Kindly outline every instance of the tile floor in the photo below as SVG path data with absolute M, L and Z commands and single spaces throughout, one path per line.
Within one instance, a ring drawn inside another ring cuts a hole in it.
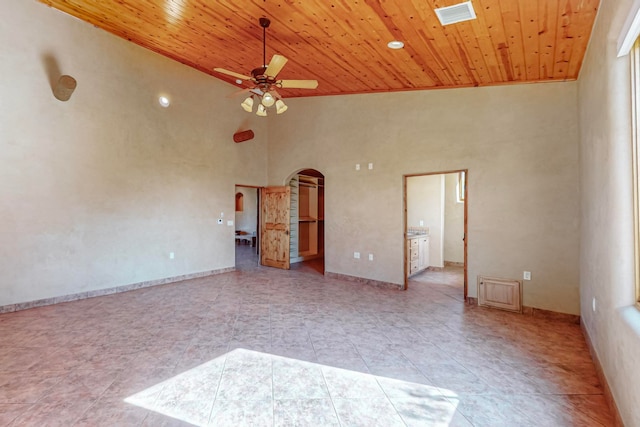
M 0 315 L 0 425 L 23 426 L 384 426 L 608 426 L 613 423 L 578 325 L 554 322 L 462 304 L 459 269 L 425 273 L 412 280 L 408 291 L 402 292 L 328 279 L 318 273 L 318 265 L 297 265 L 290 271 L 256 267 L 249 246 L 239 248 L 237 272 L 85 300 Z

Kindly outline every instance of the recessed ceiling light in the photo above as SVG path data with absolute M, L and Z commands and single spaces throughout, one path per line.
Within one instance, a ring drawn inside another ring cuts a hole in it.
M 170 101 L 168 97 L 164 96 L 160 96 L 159 98 L 159 102 L 161 106 L 166 108 L 167 107 L 170 105 Z
M 402 41 L 394 40 L 392 41 L 390 41 L 387 46 L 391 49 L 401 49 L 404 47 L 404 43 Z

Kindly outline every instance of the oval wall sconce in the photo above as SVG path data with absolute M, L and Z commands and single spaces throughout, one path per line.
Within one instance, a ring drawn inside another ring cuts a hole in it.
M 61 101 L 67 101 L 69 100 L 77 85 L 76 80 L 72 77 L 68 75 L 62 75 L 58 80 L 53 91 L 54 96 Z
M 233 137 L 234 142 L 238 143 L 250 140 L 254 138 L 254 132 L 251 130 L 244 130 L 246 131 L 241 131 L 234 134 Z

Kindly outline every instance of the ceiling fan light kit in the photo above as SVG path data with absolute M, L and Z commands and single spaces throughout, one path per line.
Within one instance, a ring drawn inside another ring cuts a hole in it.
M 265 107 L 270 107 L 274 105 L 276 100 L 275 99 L 269 92 L 267 92 L 263 95 L 262 100 L 261 104 L 262 103 Z
M 254 102 L 253 97 L 248 97 L 243 101 L 241 105 L 244 110 L 248 112 L 252 112 Z
M 281 114 L 288 109 L 277 89 L 287 88 L 304 89 L 315 89 L 319 86 L 317 80 L 277 80 L 277 76 L 287 62 L 287 58 L 279 54 L 275 54 L 267 65 L 256 68 L 251 71 L 251 76 L 241 74 L 221 68 L 214 68 L 214 71 L 233 77 L 242 81 L 247 81 L 252 83 L 253 87 L 240 91 L 252 93 L 239 105 L 247 112 L 252 112 L 255 96 L 259 101 L 256 113 L 259 116 L 263 117 L 267 116 L 267 108 L 275 106 L 277 114 Z M 270 24 L 270 19 L 263 17 L 259 19 L 260 26 L 263 28 L 263 64 L 266 64 L 266 30 Z
M 281 114 L 285 112 L 288 108 L 288 106 L 280 99 L 278 100 L 277 100 L 275 104 L 276 106 L 276 112 L 277 114 Z

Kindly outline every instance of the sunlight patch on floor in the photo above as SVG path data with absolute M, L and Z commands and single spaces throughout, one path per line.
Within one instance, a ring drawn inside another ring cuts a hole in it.
M 244 349 L 237 349 L 126 398 L 125 402 L 198 426 L 254 425 L 277 426 L 281 425 L 316 426 L 362 425 L 373 426 L 449 426 L 456 412 L 457 395 L 449 390 L 441 390 L 436 387 L 367 374 Z

